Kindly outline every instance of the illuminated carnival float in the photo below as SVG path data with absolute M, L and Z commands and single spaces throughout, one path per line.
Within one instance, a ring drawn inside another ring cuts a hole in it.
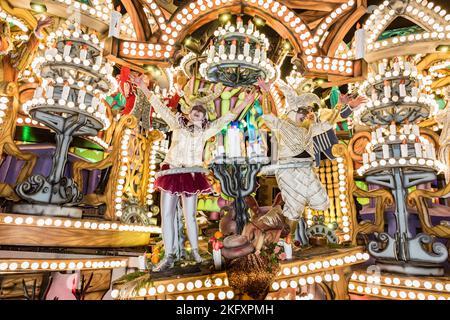
M 0 0 L 0 54 L 3 62 L 0 95 L 0 299 L 53 300 L 360 300 L 383 299 L 406 300 L 446 300 L 450 298 L 449 254 L 450 222 L 450 116 L 448 102 L 450 95 L 450 6 L 446 1 L 350 0 L 319 1 L 205 0 L 188 1 L 38 0 Z

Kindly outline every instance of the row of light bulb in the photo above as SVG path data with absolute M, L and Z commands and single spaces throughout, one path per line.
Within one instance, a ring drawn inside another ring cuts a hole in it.
M 133 39 L 136 39 L 137 37 L 131 18 L 128 14 L 125 18 L 122 18 L 120 29 L 121 29 L 121 33 L 125 35 L 125 37 Z
M 198 279 L 194 281 L 182 282 L 178 282 L 176 285 L 172 283 L 164 284 L 160 284 L 156 286 L 152 286 L 148 289 L 144 288 L 141 288 L 138 293 L 140 297 L 149 296 L 154 296 L 160 294 L 168 293 L 172 293 L 176 292 L 181 293 L 185 291 L 190 292 L 193 290 L 198 290 L 204 288 L 216 288 L 225 287 L 229 286 L 228 277 L 218 277 L 214 279 L 214 280 L 208 277 L 204 280 Z M 119 297 L 120 292 L 118 289 L 114 289 L 112 295 L 112 297 L 115 298 Z
M 149 5 L 151 10 L 158 23 L 160 28 L 163 32 L 161 40 L 167 43 L 172 46 L 174 45 L 181 30 L 201 13 L 205 12 L 213 8 L 215 3 L 218 7 L 231 0 L 215 0 L 215 2 L 208 0 L 207 1 L 199 0 L 195 2 L 190 3 L 189 6 L 182 9 L 169 24 L 167 22 L 163 16 L 157 4 L 152 0 L 146 0 Z M 169 52 L 169 56 L 170 54 L 173 52 Z
M 215 292 L 209 292 L 206 296 L 202 294 L 194 295 L 179 295 L 175 296 L 175 300 L 214 300 L 218 299 L 219 300 L 223 300 L 227 299 L 229 300 L 233 299 L 235 295 L 234 291 L 230 290 L 226 291 L 221 291 L 217 292 L 217 296 Z M 141 288 L 138 292 L 138 297 L 143 297 L 147 296 L 147 293 L 145 288 Z M 115 291 L 113 296 L 117 297 L 117 293 Z M 170 298 L 166 298 L 166 300 L 171 300 Z
M 72 58 L 71 56 L 64 57 L 60 54 L 56 54 L 54 57 L 49 55 L 40 58 L 45 58 L 43 59 L 38 59 L 37 63 L 41 64 L 46 61 L 51 62 L 55 61 L 57 62 L 61 62 L 63 61 L 69 64 L 73 63 L 76 67 L 80 66 L 89 67 L 95 72 L 92 73 L 99 73 L 102 75 L 110 75 L 110 71 L 112 71 L 112 66 L 107 62 L 103 68 L 100 65 L 93 63 L 88 59 L 81 60 L 79 57 Z M 116 78 L 109 76 L 111 77 L 107 77 L 107 80 L 111 82 Z M 36 66 L 39 67 L 39 65 Z
M 400 71 L 400 72 L 396 70 L 392 71 L 393 72 L 389 71 L 386 72 L 382 75 L 378 73 L 374 75 L 373 73 L 369 73 L 368 76 L 367 80 L 365 80 L 361 86 L 361 87 L 365 88 L 363 87 L 374 84 L 383 80 L 387 78 L 406 77 L 409 79 L 413 79 L 417 82 L 427 80 L 429 77 L 418 73 L 417 69 L 416 68 L 410 71 L 408 70 Z M 402 68 L 404 63 L 400 62 L 400 66 L 398 67 Z
M 434 3 L 423 0 L 419 1 L 416 0 L 416 3 L 412 2 L 406 7 L 406 12 L 414 16 L 416 16 L 426 25 L 428 24 L 430 27 L 439 32 L 444 30 L 443 26 L 445 26 L 445 30 L 450 30 L 450 26 L 447 24 L 450 20 L 450 14 L 447 14 L 446 10 L 438 6 L 434 7 Z M 443 20 L 444 25 L 439 24 L 439 20 Z
M 67 5 L 68 7 L 72 6 L 76 9 L 80 9 L 85 14 L 87 14 L 96 19 L 100 20 L 104 23 L 108 23 L 110 19 L 110 14 L 113 9 L 113 0 L 105 0 L 105 4 L 100 4 L 98 0 L 94 0 L 92 4 L 96 6 L 93 7 L 85 3 L 81 3 L 75 0 L 52 0 L 55 2 L 59 2 L 59 3 Z
M 438 160 L 426 159 L 422 158 L 416 159 L 418 158 L 409 158 L 411 159 L 403 158 L 396 159 L 394 158 L 386 159 L 382 159 L 378 161 L 372 161 L 369 165 L 369 163 L 362 166 L 356 171 L 361 177 L 368 171 L 374 168 L 380 168 L 385 167 L 389 168 L 392 166 L 403 166 L 407 165 L 418 166 L 416 165 L 429 167 L 438 172 L 442 172 L 446 171 L 447 167 L 446 165 Z
M 347 205 L 347 191 L 346 170 L 343 157 L 337 157 L 336 160 L 338 164 L 339 194 L 340 206 L 340 210 L 342 214 L 342 223 L 341 227 L 344 234 L 343 237 L 344 241 L 348 241 L 351 239 L 350 232 L 350 224 Z M 356 255 L 356 259 L 360 256 Z
M 91 73 L 96 74 L 100 73 L 108 83 L 110 87 L 110 92 L 114 91 L 117 87 L 117 82 L 116 78 L 112 74 L 112 68 L 113 64 L 106 62 L 103 66 L 93 63 L 88 59 L 82 60 L 78 57 L 73 58 L 69 56 L 64 57 L 59 53 L 54 56 L 49 55 L 45 56 L 36 57 L 33 61 L 31 65 L 33 70 L 37 76 L 41 76 L 41 67 L 43 63 L 57 61 L 55 62 L 60 62 L 64 61 L 65 63 L 70 64 L 75 68 L 82 66 L 87 67 L 92 69 Z M 75 81 L 71 78 L 68 78 L 67 81 Z M 83 83 L 83 81 L 79 81 L 76 83 Z
M 367 261 L 370 257 L 368 253 L 356 252 L 358 253 L 336 257 L 329 259 L 322 259 L 315 262 L 306 262 L 292 266 L 283 267 L 281 271 L 276 276 L 295 276 L 301 273 L 305 274 L 309 272 L 316 272 L 323 271 L 328 268 L 341 267 L 345 265 L 350 265 L 358 262 L 359 261 Z
M 269 91 L 271 96 L 272 96 L 278 114 L 279 113 L 281 115 L 286 113 L 286 101 L 284 105 L 281 102 L 281 98 L 276 88 L 275 89 L 275 85 L 271 85 Z M 278 85 L 283 84 L 281 85 L 286 85 L 281 79 L 277 79 L 274 83 Z
M 126 181 L 126 177 L 129 166 L 129 147 L 130 139 L 132 132 L 130 128 L 125 129 L 121 140 L 119 170 L 118 174 L 119 174 L 117 182 L 116 189 L 114 204 L 115 212 L 116 217 L 121 217 L 123 213 L 122 197 L 125 192 L 124 187 Z
M 72 109 L 76 108 L 84 112 L 84 111 L 88 113 L 99 120 L 104 125 L 104 129 L 107 129 L 110 125 L 110 121 L 106 115 L 106 113 L 100 112 L 100 108 L 96 110 L 92 106 L 88 106 L 85 104 L 77 104 L 72 101 L 67 101 L 62 99 L 58 99 L 58 102 L 51 98 L 49 99 L 41 98 L 38 99 L 32 99 L 25 102 L 22 106 L 23 111 L 29 113 L 30 109 L 38 108 L 41 106 L 45 106 L 49 105 L 51 106 L 55 105 L 63 108 Z M 100 101 L 99 108 L 101 103 L 102 104 L 104 103 Z
M 230 286 L 227 278 L 219 277 L 213 280 L 208 278 L 203 281 L 199 279 L 195 281 L 190 281 L 186 283 L 180 282 L 176 285 L 172 283 L 166 285 L 162 284 L 148 288 L 141 288 L 138 292 L 139 297 L 152 296 L 160 294 L 177 292 L 190 291 L 197 289 Z M 366 253 L 359 252 L 355 254 L 318 261 L 291 267 L 284 267 L 278 274 L 278 276 L 282 275 L 286 276 L 297 275 L 301 272 L 304 273 L 315 271 L 316 272 L 327 268 L 352 264 L 362 260 L 367 260 L 371 257 Z M 324 277 L 317 275 L 298 279 L 298 284 L 303 286 L 307 284 L 318 283 L 324 280 L 329 282 L 334 281 L 339 281 L 340 279 L 339 274 L 325 274 Z M 280 283 L 276 282 L 272 283 L 272 289 L 277 290 L 280 288 L 287 287 L 288 282 L 285 280 L 281 280 Z M 115 299 L 119 297 L 120 293 L 119 289 L 114 289 L 111 296 Z M 131 297 L 135 297 L 135 293 L 131 292 Z M 293 280 L 288 283 L 291 284 Z
M 153 23 L 157 22 L 161 30 L 165 30 L 167 27 L 166 22 L 167 22 L 161 10 L 160 9 L 158 4 L 153 0 L 146 0 L 146 4 L 147 3 L 152 15 L 152 17 L 151 17 L 154 21 Z M 150 21 L 148 23 L 152 24 Z
M 313 276 L 309 276 L 305 278 L 300 278 L 297 280 L 290 280 L 289 282 L 285 280 L 279 281 L 281 282 L 275 281 L 273 282 L 271 287 L 273 291 L 277 291 L 281 289 L 285 289 L 289 287 L 294 289 L 298 287 L 300 284 L 300 286 L 304 286 L 308 284 L 311 285 L 315 283 L 320 283 L 324 281 L 328 282 L 332 282 L 332 281 L 336 282 L 340 280 L 340 276 L 337 274 L 330 274 L 326 273 L 323 277 L 320 275 Z
M 87 136 L 84 138 L 86 138 L 93 141 L 97 144 L 101 146 L 102 148 L 107 149 L 109 146 L 109 144 L 101 138 L 97 136 Z
M 407 104 L 412 103 L 416 103 L 428 105 L 433 113 L 436 111 L 436 107 L 438 108 L 437 102 L 433 99 L 431 95 L 421 94 L 419 97 L 406 95 L 405 97 L 400 97 L 395 95 L 390 98 L 384 97 L 380 100 L 374 100 L 376 101 L 369 100 L 366 104 L 362 106 L 364 111 L 364 107 L 371 109 L 371 108 L 384 107 L 387 105 L 401 103 Z
M 446 13 L 447 12 L 438 6 L 434 8 L 436 14 L 432 13 L 431 9 L 435 6 L 432 2 L 417 0 L 415 3 L 411 1 L 405 9 L 407 13 L 414 17 L 415 16 L 425 25 L 429 24 L 436 32 L 442 32 L 446 29 L 436 20 L 440 20 L 444 19 L 446 22 L 450 21 L 450 15 Z M 374 10 L 373 14 L 369 17 L 364 26 L 364 29 L 373 31 L 368 40 L 368 44 L 375 42 L 379 35 L 396 14 L 395 9 L 389 9 L 390 1 L 384 1 L 378 8 Z M 434 15 L 436 19 L 435 19 L 424 13 L 428 10 L 430 15 Z M 447 23 L 443 24 L 447 26 Z
M 350 0 L 346 3 L 342 4 L 334 10 L 326 17 L 324 22 L 317 28 L 316 35 L 314 36 L 314 40 L 316 43 L 319 42 L 323 43 L 327 35 L 326 32 L 331 24 L 339 17 L 354 6 L 355 5 L 355 1 L 354 0 Z
M 441 40 L 450 40 L 450 32 L 445 33 L 443 32 L 425 32 L 423 33 L 414 34 L 407 36 L 403 36 L 395 37 L 380 41 L 378 41 L 373 44 L 368 44 L 367 47 L 368 51 L 374 51 L 381 50 L 387 47 L 391 48 L 397 45 L 401 45 L 406 43 L 409 45 L 414 42 L 432 41 Z
M 95 33 L 90 34 L 86 34 L 78 30 L 70 31 L 72 30 L 65 29 L 63 30 L 59 29 L 54 32 L 50 33 L 47 39 L 47 42 L 57 42 L 63 40 L 71 40 L 76 41 L 78 40 L 88 42 L 94 47 L 99 46 L 102 50 L 104 47 L 104 43 L 100 41 Z
M 233 1 L 231 0 L 205 0 L 199 0 L 190 3 L 188 7 L 183 8 L 167 26 L 165 19 L 160 15 L 156 14 L 158 9 L 156 3 L 151 0 L 147 0 L 151 9 L 154 5 L 153 15 L 158 16 L 158 22 L 163 33 L 161 40 L 173 46 L 177 40 L 178 34 L 185 26 L 202 14 L 207 11 L 213 10 L 226 4 Z M 290 22 L 289 26 L 295 34 L 299 36 L 301 43 L 305 50 L 305 54 L 316 54 L 318 51 L 311 36 L 309 29 L 293 11 L 289 10 L 286 6 L 282 5 L 277 1 L 269 0 L 265 1 L 261 0 L 248 0 L 246 1 L 255 4 L 265 10 L 271 9 L 275 14 L 275 12 L 287 22 Z M 171 50 L 165 50 L 170 53 L 167 56 L 171 55 L 173 49 L 171 46 Z M 163 52 L 163 56 L 166 56 Z
M 99 230 L 122 231 L 154 233 L 160 232 L 160 229 L 152 226 L 145 226 L 131 225 L 116 223 L 108 223 L 110 222 L 100 223 L 98 221 L 74 220 L 68 219 L 64 220 L 57 218 L 38 218 L 22 216 L 15 217 L 8 215 L 3 217 L 2 223 L 7 224 L 23 225 L 45 227 L 51 227 L 79 229 L 81 228 L 91 230 Z
M 17 124 L 21 125 L 25 123 L 26 124 L 38 125 L 43 127 L 45 126 L 41 123 L 35 120 L 33 120 L 29 117 L 18 117 L 16 121 Z M 1 116 L 1 112 L 0 110 L 0 114 Z
M 418 139 L 419 137 L 420 142 L 425 143 L 425 141 L 429 141 L 427 139 L 422 137 L 423 136 L 418 136 L 412 133 L 408 135 L 404 134 L 403 130 L 398 134 L 394 135 L 390 134 L 388 130 L 385 128 L 383 128 L 383 135 L 387 135 L 387 141 L 384 136 L 379 138 L 373 137 L 373 141 L 368 142 L 365 148 L 369 152 L 372 148 L 376 148 L 384 144 L 397 144 L 401 143 L 405 140 L 407 139 L 411 142 L 415 142 L 417 137 Z
M 352 49 L 350 49 L 344 44 L 339 44 L 337 51 L 336 49 L 335 57 L 338 57 L 344 59 L 349 59 L 353 56 L 353 52 L 355 49 L 355 42 L 352 42 Z M 324 45 L 320 44 L 320 48 L 321 47 Z
M 262 33 L 254 27 L 250 28 L 249 25 L 245 26 L 243 25 L 239 27 L 232 25 L 228 24 L 224 27 L 220 27 L 214 31 L 214 37 L 218 38 L 221 40 L 227 38 L 223 38 L 227 33 L 231 33 L 235 34 L 236 33 L 240 34 L 245 37 L 252 36 L 257 39 L 254 41 L 257 42 L 261 45 L 261 49 L 269 49 L 269 41 L 266 36 L 266 35 Z
M 436 282 L 434 283 L 428 280 L 419 279 L 415 278 L 405 278 L 401 279 L 397 277 L 384 276 L 382 277 L 379 275 L 369 275 L 361 273 L 354 272 L 351 277 L 352 280 L 357 280 L 361 282 L 366 282 L 369 284 L 381 284 L 382 281 L 387 285 L 394 285 L 398 286 L 403 285 L 407 287 L 413 287 L 417 289 L 422 289 L 442 291 L 446 291 L 450 293 L 450 282 L 448 283 Z M 440 281 L 437 278 L 436 281 Z
M 427 76 L 422 75 L 417 73 L 417 69 L 411 70 L 413 71 L 406 70 L 402 72 L 397 70 L 393 71 L 388 71 L 382 75 L 378 73 L 374 75 L 374 73 L 369 73 L 366 80 L 360 84 L 354 84 L 358 89 L 358 93 L 361 95 L 365 95 L 369 87 L 373 87 L 373 85 L 381 82 L 387 79 L 392 80 L 405 80 L 402 78 L 406 78 L 410 80 L 413 80 L 421 86 L 417 88 L 417 91 L 425 89 L 425 85 L 431 84 L 431 77 L 427 75 Z M 404 64 L 400 63 L 400 68 L 402 68 Z M 397 78 L 400 77 L 400 79 L 390 79 L 393 78 Z
M 95 269 L 103 269 L 122 268 L 127 266 L 127 260 L 108 259 L 96 260 L 72 260 L 68 259 L 66 260 L 57 262 L 49 260 L 42 260 L 16 261 L 10 260 L 3 262 L 0 259 L 0 271 L 12 271 L 35 270 L 62 270 L 67 271 L 72 270 Z
M 258 6 L 263 10 L 266 11 L 270 10 L 273 14 L 278 16 L 281 19 L 283 19 L 284 23 L 290 27 L 291 31 L 299 37 L 302 48 L 307 55 L 317 53 L 317 47 L 309 29 L 302 21 L 300 17 L 298 17 L 296 13 L 288 8 L 280 2 L 271 0 L 263 1 L 265 0 L 245 0 Z
M 421 292 L 423 291 L 418 292 L 413 290 L 409 290 L 395 289 L 389 287 L 385 288 L 371 285 L 361 285 L 358 283 L 350 282 L 348 286 L 349 291 L 354 293 L 372 295 L 384 297 L 389 299 L 412 300 L 450 300 L 450 296 L 446 296 L 433 293 Z
M 233 290 L 229 290 L 227 291 L 219 291 L 216 296 L 215 292 L 211 292 L 206 295 L 206 299 L 204 295 L 200 294 L 195 296 L 193 295 L 188 295 L 186 296 L 180 295 L 176 297 L 176 300 L 216 300 L 216 299 L 220 300 L 224 300 L 226 299 L 230 300 L 234 298 L 235 294 Z
M 276 69 L 272 65 L 269 61 L 259 61 L 259 59 L 253 59 L 249 56 L 244 58 L 244 55 L 240 54 L 237 57 L 233 56 L 228 56 L 225 54 L 220 57 L 220 58 L 216 55 L 212 61 L 208 60 L 200 65 L 199 70 L 200 73 L 203 77 L 208 78 L 208 69 L 215 65 L 222 63 L 232 63 L 238 61 L 245 61 L 250 64 L 256 65 L 263 70 L 266 75 L 266 80 L 272 80 L 276 77 L 277 73 Z
M 338 216 L 340 212 L 341 219 L 340 226 L 343 233 L 343 240 L 347 241 L 351 240 L 350 232 L 351 232 L 350 226 L 351 226 L 349 217 L 348 213 L 349 211 L 347 207 L 347 190 L 346 173 L 344 159 L 341 157 L 337 157 L 336 160 L 339 163 L 337 164 L 338 170 L 338 180 L 339 178 L 338 187 L 339 192 L 338 196 L 338 200 L 340 205 L 340 211 L 336 212 Z M 308 207 L 306 213 L 308 227 L 314 225 L 312 210 Z M 351 260 L 358 259 L 363 259 L 362 254 L 358 254 Z M 343 262 L 348 263 L 350 257 L 345 257 Z M 336 220 L 332 220 L 332 222 Z
M 429 69 L 430 72 L 434 72 L 438 70 L 445 69 L 449 68 L 450 66 L 450 60 L 445 60 L 433 65 Z
M 188 7 L 183 8 L 167 26 L 164 18 L 159 17 L 158 21 L 163 32 L 161 40 L 169 44 L 166 48 L 161 51 L 154 52 L 150 50 L 145 51 L 145 49 L 139 50 L 122 47 L 122 53 L 126 55 L 145 57 L 146 56 L 155 56 L 158 58 L 169 58 L 173 51 L 173 47 L 180 31 L 189 23 L 207 10 L 215 8 L 232 1 L 233 0 L 217 0 L 213 1 L 209 0 L 198 0 L 190 3 Z M 312 58 L 312 54 L 317 54 L 318 50 L 308 28 L 295 13 L 277 1 L 270 0 L 266 1 L 260 0 L 245 0 L 254 4 L 265 10 L 271 9 L 275 13 L 284 18 L 285 22 L 290 22 L 289 26 L 292 32 L 298 36 L 302 47 L 307 56 Z M 352 74 L 353 70 L 353 63 L 349 62 L 345 68 L 341 65 L 330 64 L 332 65 L 318 63 L 314 64 L 309 64 L 309 67 L 315 68 L 319 71 L 333 71 L 340 73 Z M 152 13 L 154 14 L 158 7 L 153 0 L 147 0 L 147 2 L 154 6 Z M 354 6 L 354 1 L 351 0 L 345 5 L 350 6 Z
M 346 173 L 344 161 L 343 157 L 337 157 L 336 160 L 339 163 L 337 164 L 338 170 L 338 180 L 339 178 L 338 188 L 339 192 L 338 199 L 340 206 L 340 212 L 337 212 L 337 216 L 340 213 L 342 221 L 340 223 L 340 227 L 343 233 L 343 240 L 348 242 L 351 238 L 350 233 L 351 231 L 350 226 L 350 222 L 348 214 L 349 211 L 347 207 L 347 190 Z M 312 210 L 309 208 L 307 208 L 306 214 L 308 227 L 314 225 Z M 363 259 L 362 254 L 358 254 L 350 260 L 359 259 Z M 348 263 L 350 258 L 345 256 L 344 262 Z
M 243 36 L 252 36 L 257 39 L 257 41 L 261 44 L 261 48 L 269 49 L 269 41 L 265 34 L 256 29 L 254 26 L 251 29 L 249 24 L 246 26 L 243 25 L 238 28 L 237 26 L 232 25 L 229 23 L 224 26 L 224 28 L 220 27 L 214 32 L 214 36 L 216 37 L 220 37 L 226 35 L 228 32 L 233 33 L 239 33 Z
M 321 72 L 324 71 L 332 71 L 341 73 L 352 74 L 353 70 L 353 62 L 349 60 L 344 60 L 344 59 L 324 57 L 325 58 L 319 57 L 315 57 L 308 55 L 306 61 L 307 59 L 307 67 L 310 69 L 315 69 Z
M 146 56 L 151 57 L 155 56 L 157 58 L 162 58 L 160 57 L 169 58 L 171 54 L 170 52 L 174 49 L 172 45 L 166 45 L 154 44 L 152 43 L 148 44 L 133 42 L 125 42 L 121 45 L 123 46 L 122 51 L 123 55 L 132 56 L 136 57 L 137 56 L 142 58 Z
M 8 106 L 9 100 L 7 97 L 4 96 L 0 97 L 0 124 L 1 124 L 5 121 L 3 120 L 6 115 L 6 111 L 8 110 Z
M 20 19 L 16 18 L 16 17 L 11 15 L 6 12 L 0 7 L 0 19 L 12 24 L 20 28 L 23 32 L 27 32 L 28 30 L 28 29 L 24 22 Z

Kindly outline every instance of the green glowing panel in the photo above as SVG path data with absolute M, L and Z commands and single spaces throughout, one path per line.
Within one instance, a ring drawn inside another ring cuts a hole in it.
M 22 129 L 22 141 L 28 142 L 33 141 L 37 140 L 34 138 L 33 137 L 31 133 L 31 128 L 28 126 L 23 126 Z
M 368 186 L 365 182 L 361 181 L 355 181 L 355 183 L 357 186 L 359 188 L 365 191 L 368 191 Z M 368 205 L 370 201 L 369 198 L 357 198 L 358 203 L 360 203 L 362 205 Z
M 95 150 L 80 148 L 75 147 L 74 149 L 73 147 L 73 152 L 74 154 L 83 158 L 90 162 L 98 162 L 104 159 L 104 152 Z
M 419 26 L 415 25 L 408 27 L 395 29 L 384 31 L 377 40 L 377 41 L 381 41 L 389 38 L 401 36 L 406 36 L 411 34 L 415 34 L 424 32 L 426 31 Z

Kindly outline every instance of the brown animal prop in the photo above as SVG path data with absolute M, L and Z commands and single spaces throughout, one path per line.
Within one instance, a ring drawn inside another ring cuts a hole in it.
M 226 236 L 232 235 L 237 233 L 236 231 L 235 212 L 232 206 L 228 206 L 221 208 L 221 213 L 222 217 L 219 224 L 220 231 Z
M 286 223 L 285 218 L 282 214 L 282 209 L 280 205 L 277 205 L 265 214 L 252 219 L 244 228 L 242 235 L 246 236 L 255 248 L 257 253 L 261 250 L 263 246 L 271 243 L 275 243 L 279 241 L 280 237 L 287 237 L 290 233 L 290 226 Z
M 249 241 L 247 237 L 242 235 L 230 235 L 224 239 L 223 243 L 224 247 L 222 249 L 222 254 L 225 258 L 230 260 L 246 256 L 254 251 L 254 247 Z
M 247 295 L 256 300 L 263 300 L 269 292 L 270 286 L 279 270 L 279 266 L 275 268 L 268 268 L 269 262 L 267 257 L 263 257 L 254 253 L 252 253 L 243 257 L 231 260 L 227 265 L 226 271 L 230 286 L 236 291 Z

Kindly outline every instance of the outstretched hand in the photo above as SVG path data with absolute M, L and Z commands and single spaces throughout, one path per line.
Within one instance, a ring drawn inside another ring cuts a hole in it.
M 134 85 L 135 84 L 138 87 L 142 89 L 142 88 L 146 87 L 145 81 L 144 79 L 144 75 L 141 75 L 137 76 L 133 74 L 130 74 L 130 79 Z
M 352 98 L 351 95 L 347 94 L 341 94 L 339 98 L 339 101 L 341 104 L 348 105 L 353 109 L 357 109 L 358 108 L 363 104 L 367 102 L 367 98 L 363 97 L 364 96 L 359 96 L 355 98 Z
M 236 114 L 240 114 L 244 109 L 244 108 L 255 100 L 255 90 L 251 90 L 250 92 L 247 92 L 243 103 L 237 103 L 231 111 Z
M 244 105 L 247 105 L 253 102 L 254 102 L 256 94 L 255 91 L 256 90 L 246 91 L 246 96 L 244 100 Z
M 41 17 L 38 21 L 35 30 L 35 32 L 38 36 L 44 27 L 45 28 L 49 26 L 53 23 L 53 19 L 50 17 Z
M 270 91 L 271 83 L 269 82 L 264 82 L 266 81 L 262 78 L 258 78 L 257 83 L 260 88 L 263 92 L 267 92 L 266 93 Z

